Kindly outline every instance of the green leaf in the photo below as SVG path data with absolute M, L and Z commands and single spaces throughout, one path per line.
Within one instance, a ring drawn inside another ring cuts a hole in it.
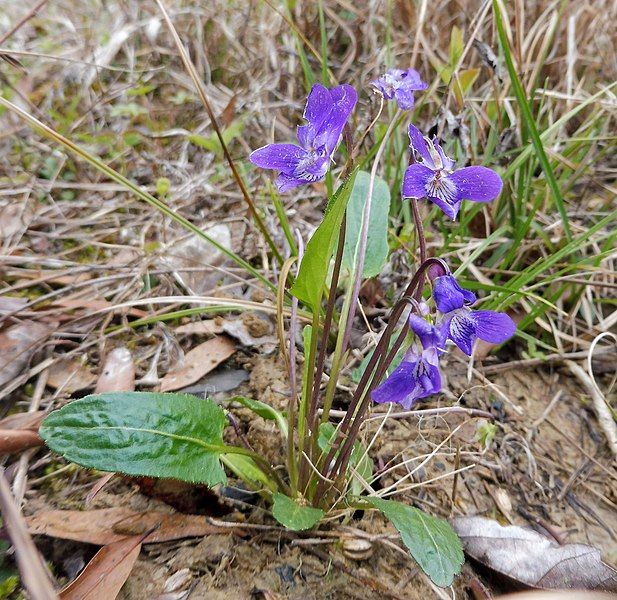
M 452 68 L 456 67 L 457 64 L 462 55 L 464 47 L 463 34 L 462 30 L 458 27 L 454 26 L 451 31 L 450 43 L 449 52 L 449 63 Z
M 250 484 L 260 484 L 267 489 L 273 492 L 277 490 L 277 484 L 273 481 L 262 471 L 251 457 L 238 454 L 220 454 L 221 461 L 240 479 Z
M 135 117 L 147 114 L 148 113 L 147 109 L 133 102 L 126 104 L 119 104 L 112 107 L 110 114 L 113 117 Z
M 341 185 L 328 204 L 322 221 L 308 243 L 296 280 L 290 290 L 293 295 L 313 309 L 313 311 L 318 310 L 331 259 L 341 226 L 346 207 L 355 181 L 356 172 L 354 170 L 346 182 Z
M 362 277 L 367 278 L 373 277 L 379 274 L 386 262 L 388 254 L 388 219 L 390 207 L 390 191 L 386 182 L 381 177 L 376 177 L 374 184 L 372 202 L 369 220 L 366 254 Z M 347 208 L 346 233 L 343 260 L 343 265 L 352 272 L 355 261 L 355 256 L 362 224 L 362 216 L 369 191 L 370 173 L 361 170 L 357 175 L 353 186 Z
M 437 586 L 446 587 L 452 584 L 455 575 L 459 573 L 464 561 L 464 556 L 461 541 L 451 526 L 446 520 L 433 517 L 416 508 L 397 502 L 368 496 L 367 501 L 383 513 L 386 518 L 392 522 L 401 535 L 402 540 L 414 559 Z
M 324 511 L 318 508 L 314 508 L 309 506 L 302 506 L 292 499 L 285 495 L 280 493 L 275 493 L 273 496 L 273 502 L 272 513 L 275 519 L 289 529 L 296 531 L 309 529 L 315 525 L 324 515 Z
M 235 396 L 228 401 L 232 402 L 236 402 L 249 409 L 259 416 L 266 420 L 272 420 L 276 422 L 279 428 L 285 437 L 286 439 L 288 432 L 288 427 L 287 422 L 283 414 L 269 405 L 243 396 Z
M 223 149 L 219 139 L 216 134 L 206 137 L 195 134 L 188 135 L 188 141 L 214 153 L 219 157 L 223 157 Z M 242 134 L 244 127 L 244 119 L 240 118 L 235 120 L 227 127 L 222 132 L 222 137 L 226 146 L 230 144 L 234 139 Z
M 454 93 L 459 106 L 462 106 L 464 101 L 464 97 L 467 93 L 479 75 L 481 69 L 475 68 L 462 71 L 458 74 L 457 80 L 454 82 L 453 89 Z
M 219 459 L 219 453 L 232 450 L 223 444 L 222 436 L 226 421 L 225 412 L 210 400 L 202 400 L 190 395 L 135 392 L 121 392 L 87 396 L 51 413 L 43 422 L 39 433 L 53 451 L 80 465 L 104 471 L 121 472 L 126 474 L 170 478 L 212 486 L 227 481 Z

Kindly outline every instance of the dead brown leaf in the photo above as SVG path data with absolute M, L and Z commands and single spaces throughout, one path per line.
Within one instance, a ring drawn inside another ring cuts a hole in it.
M 38 431 L 41 422 L 48 413 L 45 411 L 36 411 L 34 412 L 17 413 L 6 417 L 0 421 L 0 429 L 15 429 L 20 430 L 25 429 L 34 431 Z
M 50 366 L 47 383 L 50 387 L 68 394 L 88 388 L 94 385 L 96 377 L 83 361 L 76 358 L 62 358 Z
M 43 445 L 43 441 L 36 432 L 29 430 L 24 430 L 8 429 L 6 430 L 0 430 L 0 454 L 18 452 Z
M 197 381 L 231 356 L 235 351 L 235 343 L 227 336 L 218 336 L 197 346 L 187 353 L 180 366 L 166 374 L 161 381 L 161 392 L 177 390 L 187 386 Z
M 115 392 L 124 391 L 134 391 L 135 387 L 135 368 L 131 352 L 125 347 L 118 347 L 111 351 L 107 357 L 102 371 L 96 384 L 95 393 Z
M 42 341 L 48 337 L 52 331 L 50 327 L 34 321 L 25 321 L 7 329 L 0 334 L 0 386 L 4 385 L 20 374 L 27 365 L 34 352 L 40 348 Z
M 493 520 L 481 517 L 462 517 L 452 519 L 452 525 L 462 540 L 467 555 L 504 579 L 512 583 L 538 589 L 585 589 L 617 592 L 617 571 L 602 561 L 599 550 L 584 544 L 570 544 L 560 545 L 532 530 L 516 526 L 503 526 Z
M 75 580 L 65 587 L 59 594 L 61 600 L 114 600 L 128 578 L 139 555 L 142 545 L 140 536 L 134 536 L 107 545 L 100 549 Z
M 22 297 L 2 296 L 0 299 L 0 315 L 4 315 L 10 313 L 21 310 L 28 302 L 28 298 Z
M 175 328 L 174 332 L 178 334 L 199 335 L 213 335 L 223 333 L 223 325 L 217 319 L 212 319 L 210 320 L 205 320 L 192 322 L 181 325 Z
M 241 533 L 241 529 L 235 530 L 218 527 L 209 523 L 205 517 L 178 513 L 168 513 L 160 511 L 138 512 L 125 507 L 118 507 L 88 511 L 66 510 L 53 510 L 41 512 L 25 519 L 31 535 L 41 535 L 99 545 L 107 545 L 124 539 L 128 536 L 143 535 L 155 527 L 157 528 L 144 539 L 144 543 L 155 543 L 190 537 L 201 537 L 206 535 L 226 533 Z

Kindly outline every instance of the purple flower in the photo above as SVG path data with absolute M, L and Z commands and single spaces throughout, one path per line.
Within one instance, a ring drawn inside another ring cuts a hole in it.
M 357 93 L 350 85 L 341 85 L 330 89 L 316 83 L 312 88 L 307 101 L 303 116 L 307 123 L 296 128 L 299 145 L 291 144 L 270 144 L 253 151 L 249 157 L 250 161 L 259 167 L 281 171 L 276 182 L 279 191 L 284 192 L 298 186 L 322 180 L 328 171 L 333 154 L 340 141 L 343 129 L 357 101 Z
M 395 98 L 400 109 L 403 110 L 411 110 L 414 106 L 414 92 L 427 89 L 428 84 L 422 81 L 419 73 L 413 69 L 404 70 L 398 69 L 390 69 L 376 80 L 372 81 L 371 83 L 383 97 L 389 100 Z
M 430 348 L 419 354 L 412 352 L 408 353 L 404 359 L 386 380 L 372 391 L 371 398 L 378 403 L 386 403 L 391 402 L 399 404 L 408 411 L 418 400 L 439 392 L 441 388 L 441 377 L 438 365 L 438 354 L 435 348 Z
M 475 295 L 468 290 L 462 289 L 452 274 L 435 278 L 433 285 L 433 296 L 438 310 L 444 314 L 442 326 L 448 338 L 452 341 L 466 354 L 471 356 L 475 339 L 480 339 L 490 343 L 497 344 L 504 342 L 514 335 L 516 326 L 512 319 L 505 313 L 490 311 L 473 311 L 469 307 L 475 300 Z
M 408 167 L 404 176 L 402 188 L 402 198 L 427 198 L 438 206 L 448 216 L 455 219 L 459 211 L 460 205 L 463 200 L 482 202 L 489 202 L 496 198 L 501 191 L 503 183 L 498 174 L 489 168 L 481 166 L 473 166 L 454 170 L 454 161 L 447 156 L 435 138 L 431 140 L 426 137 L 414 126 L 410 124 L 409 131 L 412 151 L 416 162 Z
M 439 356 L 444 350 L 446 339 L 446 330 L 442 328 L 436 328 L 425 320 L 415 315 L 411 315 L 409 319 L 410 326 L 421 342 L 423 349 L 421 353 L 412 347 L 400 364 L 385 381 L 373 390 L 371 397 L 377 403 L 393 402 L 401 405 L 404 409 L 409 410 L 418 400 L 439 392 L 441 388 L 441 376 L 438 363 Z

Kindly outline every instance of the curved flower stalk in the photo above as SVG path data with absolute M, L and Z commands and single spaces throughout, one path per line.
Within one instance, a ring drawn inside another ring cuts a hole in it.
M 392 372 L 388 378 L 371 392 L 372 401 L 379 403 L 395 402 L 408 410 L 419 400 L 441 391 L 441 376 L 439 368 L 439 358 L 445 351 L 447 341 L 452 341 L 466 354 L 471 356 L 476 338 L 495 344 L 503 343 L 513 336 L 517 326 L 507 314 L 493 311 L 474 311 L 469 307 L 477 300 L 474 293 L 461 287 L 452 274 L 437 275 L 433 282 L 433 297 L 436 307 L 440 314 L 435 325 L 412 313 L 408 320 L 409 327 L 421 343 L 422 350 L 412 347 L 398 367 Z
M 386 100 L 395 99 L 398 105 L 401 110 L 409 110 L 413 109 L 415 103 L 414 92 L 426 90 L 429 85 L 422 80 L 420 74 L 414 69 L 403 70 L 399 69 L 390 69 L 383 75 L 370 83 Z
M 342 85 L 329 89 L 320 84 L 314 84 L 308 97 L 303 116 L 307 123 L 297 128 L 297 138 L 300 145 L 275 143 L 264 146 L 252 152 L 248 159 L 259 167 L 281 171 L 276 181 L 279 192 L 284 192 L 299 186 L 323 180 L 331 164 L 333 154 L 339 144 L 344 127 L 357 102 L 357 93 L 354 88 L 348 85 Z
M 456 219 L 462 201 L 489 202 L 493 200 L 500 194 L 503 184 L 501 179 L 495 171 L 483 166 L 472 166 L 454 170 L 455 162 L 445 154 L 436 138 L 430 139 L 422 134 L 414 125 L 409 125 L 410 146 L 415 162 L 407 168 L 403 180 L 401 197 L 417 199 L 427 198 L 441 209 L 449 218 Z
M 409 410 L 417 401 L 440 391 L 442 386 L 439 365 L 439 355 L 443 353 L 446 340 L 445 331 L 432 325 L 417 315 L 412 314 L 409 318 L 409 325 L 420 341 L 422 346 L 421 351 L 412 346 L 401 363 L 384 382 L 373 390 L 371 398 L 378 403 L 394 402 L 401 405 L 405 410 Z

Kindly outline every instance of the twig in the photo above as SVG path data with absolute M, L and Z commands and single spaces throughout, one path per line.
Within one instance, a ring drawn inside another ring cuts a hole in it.
M 8 531 L 12 543 L 15 549 L 16 558 L 23 585 L 33 600 L 54 600 L 58 597 L 53 586 L 51 577 L 45 566 L 31 537 L 28 532 L 24 520 L 17 507 L 4 474 L 5 469 L 0 466 L 0 509 L 2 513 L 3 521 Z
M 49 0 L 41 0 L 36 6 L 10 29 L 4 34 L 0 38 L 0 44 L 2 44 L 21 28 L 24 25 L 31 19 L 36 16 L 38 12 Z
M 598 421 L 607 439 L 612 452 L 615 458 L 617 458 L 617 426 L 609 409 L 606 404 L 605 400 L 589 376 L 581 366 L 571 360 L 566 360 L 565 364 L 573 375 L 577 378 L 589 394 L 591 396 Z
M 490 375 L 514 369 L 518 369 L 522 367 L 531 367 L 535 366 L 562 363 L 569 359 L 574 360 L 587 358 L 589 354 L 588 350 L 568 353 L 558 353 L 546 355 L 545 357 L 528 359 L 506 362 L 501 364 L 482 367 L 481 370 L 485 375 Z M 598 350 L 594 353 L 594 357 L 608 357 L 617 355 L 614 348 L 603 348 Z

